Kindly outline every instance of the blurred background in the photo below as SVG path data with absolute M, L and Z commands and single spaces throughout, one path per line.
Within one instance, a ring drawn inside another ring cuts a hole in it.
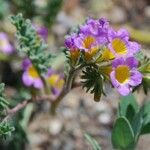
M 23 85 L 21 78 L 23 72 L 21 67 L 23 56 L 18 55 L 16 52 L 16 48 L 17 44 L 14 36 L 15 32 L 15 28 L 11 24 L 8 16 L 12 14 L 22 13 L 25 18 L 29 18 L 35 26 L 47 28 L 48 32 L 48 36 L 46 39 L 48 46 L 48 50 L 56 54 L 57 58 L 53 63 L 53 68 L 62 71 L 64 67 L 62 65 L 64 61 L 64 57 L 61 52 L 60 48 L 64 46 L 64 38 L 69 32 L 83 23 L 89 17 L 97 18 L 106 17 L 115 28 L 124 27 L 128 29 L 131 35 L 131 40 L 139 41 L 142 45 L 142 48 L 145 54 L 150 56 L 150 0 L 10 0 L 0 0 L 0 33 L 6 33 L 10 45 L 13 47 L 11 52 L 1 51 L 2 43 L 0 38 L 0 82 L 4 82 L 6 85 L 6 94 L 10 99 L 11 106 L 15 106 L 18 102 L 30 97 L 30 90 Z M 13 135 L 9 138 L 0 142 L 0 149 L 3 150 L 91 150 L 90 146 L 86 141 L 84 137 L 84 133 L 88 133 L 100 143 L 103 150 L 112 150 L 111 139 L 111 132 L 114 120 L 115 120 L 119 97 L 118 93 L 117 93 L 108 86 L 106 97 L 102 97 L 99 103 L 94 103 L 92 95 L 86 93 L 81 88 L 77 88 L 71 91 L 64 99 L 57 110 L 57 115 L 54 117 L 49 114 L 49 105 L 45 102 L 41 102 L 34 104 L 30 104 L 11 119 L 16 129 Z M 140 140 L 137 150 L 150 150 L 150 135 L 144 135 Z M 140 105 L 146 99 L 150 98 L 150 94 L 146 95 L 140 90 L 135 94 Z

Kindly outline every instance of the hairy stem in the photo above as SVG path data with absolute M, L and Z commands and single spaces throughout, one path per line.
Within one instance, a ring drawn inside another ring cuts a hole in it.
M 73 68 L 71 68 L 69 72 L 66 80 L 66 84 L 63 90 L 56 100 L 51 104 L 51 114 L 54 115 L 55 115 L 57 106 L 58 106 L 61 101 L 71 89 L 72 87 L 73 81 L 75 74 L 75 73 L 77 70 Z

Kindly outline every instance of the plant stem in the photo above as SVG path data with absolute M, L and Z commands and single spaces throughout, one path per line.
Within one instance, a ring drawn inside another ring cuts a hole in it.
M 91 64 L 84 64 L 80 65 L 75 68 L 72 67 L 69 72 L 67 77 L 65 86 L 61 93 L 54 102 L 53 101 L 51 105 L 51 109 L 50 111 L 52 115 L 55 115 L 57 106 L 58 106 L 61 101 L 72 88 L 73 80 L 75 76 L 76 72 L 85 67 L 91 65 L 93 65 L 93 63 L 89 63 Z M 106 66 L 110 64 L 112 62 L 106 62 L 101 64 L 100 63 L 100 67 L 102 66 Z
M 57 106 L 58 106 L 61 101 L 71 89 L 72 87 L 73 80 L 75 75 L 75 73 L 77 70 L 73 68 L 71 68 L 69 72 L 66 80 L 66 84 L 63 90 L 56 100 L 53 102 L 52 101 L 51 108 L 51 114 L 54 115 L 55 115 Z

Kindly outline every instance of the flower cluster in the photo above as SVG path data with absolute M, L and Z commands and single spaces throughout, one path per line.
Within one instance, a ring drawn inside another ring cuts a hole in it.
M 141 47 L 140 46 L 137 42 L 130 41 L 128 31 L 125 29 L 120 29 L 116 32 L 111 26 L 110 28 L 109 22 L 105 19 L 104 18 L 97 20 L 90 18 L 86 21 L 86 23 L 80 26 L 79 29 L 78 33 L 73 33 L 67 37 L 66 36 L 65 44 L 66 48 L 70 51 L 70 59 L 76 62 L 82 57 L 83 57 L 82 61 L 83 60 L 87 63 L 93 62 L 97 63 L 110 62 L 110 64 L 104 67 L 102 67 L 102 70 L 106 70 L 104 71 L 109 77 L 109 79 L 114 87 L 118 90 L 121 95 L 127 95 L 132 91 L 133 87 L 137 86 L 138 85 L 142 82 L 142 75 L 138 70 L 138 62 L 135 57 L 135 54 L 139 52 Z
M 29 59 L 25 59 L 23 62 L 22 66 L 24 71 L 22 77 L 23 82 L 26 86 L 30 87 L 34 87 L 35 88 L 40 89 L 44 88 L 43 82 L 42 81 L 39 75 L 39 74 Z M 45 79 L 48 84 L 49 88 L 51 89 L 51 93 L 57 96 L 59 95 L 64 85 L 64 80 L 63 75 L 61 75 L 57 73 L 53 70 L 50 67 L 49 69 L 46 75 L 45 74 Z
M 14 50 L 13 46 L 11 45 L 8 39 L 8 37 L 6 33 L 2 32 L 0 32 L 0 51 L 1 51 L 5 54 L 11 54 Z

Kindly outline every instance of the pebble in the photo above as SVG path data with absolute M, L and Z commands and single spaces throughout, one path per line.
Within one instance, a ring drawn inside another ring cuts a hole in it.
M 49 131 L 51 135 L 56 135 L 60 133 L 63 127 L 63 123 L 58 119 L 55 118 L 51 120 L 49 126 Z
M 111 115 L 108 113 L 103 113 L 98 116 L 98 121 L 102 124 L 107 125 L 111 123 Z

